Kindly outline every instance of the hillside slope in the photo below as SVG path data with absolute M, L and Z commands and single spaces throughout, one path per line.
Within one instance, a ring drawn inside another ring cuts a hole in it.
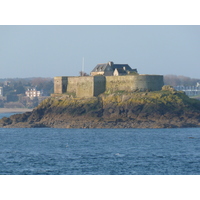
M 200 101 L 190 98 L 183 93 L 171 90 L 165 87 L 163 91 L 153 92 L 144 92 L 128 93 L 121 91 L 110 94 L 107 92 L 97 97 L 91 98 L 74 98 L 67 95 L 55 95 L 45 100 L 37 107 L 33 111 L 22 114 L 18 114 L 14 115 L 9 118 L 4 118 L 0 120 L 0 127 L 43 127 L 66 128 L 165 128 L 188 127 L 200 127 Z

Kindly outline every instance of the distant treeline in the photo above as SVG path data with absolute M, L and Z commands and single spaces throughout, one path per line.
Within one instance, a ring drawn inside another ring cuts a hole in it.
M 31 77 L 33 78 L 14 78 L 4 79 L 0 79 L 0 87 L 4 87 L 4 95 L 6 95 L 10 94 L 14 92 L 16 94 L 24 94 L 27 89 L 30 88 L 35 88 L 35 89 L 40 91 L 42 90 L 45 94 L 47 96 L 54 92 L 54 87 L 53 78 Z M 164 75 L 164 84 L 166 85 L 170 85 L 175 87 L 178 86 L 196 86 L 197 83 L 200 83 L 200 79 L 193 78 L 177 75 Z
M 38 77 L 34 78 L 34 77 L 32 78 L 14 78 L 4 79 L 0 79 L 0 87 L 3 87 L 4 89 L 4 95 L 9 95 L 14 93 L 17 94 L 24 94 L 27 89 L 35 88 L 35 89 L 40 91 L 42 90 L 45 94 L 45 96 L 49 96 L 53 91 L 54 84 L 53 83 L 53 78 L 46 78 Z
M 196 86 L 197 83 L 200 83 L 200 79 L 192 78 L 183 76 L 175 75 L 165 75 L 164 78 L 164 84 L 166 85 L 170 85 L 175 87 L 176 86 Z

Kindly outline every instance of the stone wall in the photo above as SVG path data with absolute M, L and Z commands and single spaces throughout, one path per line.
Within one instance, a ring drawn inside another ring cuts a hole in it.
M 131 76 L 107 76 L 106 79 L 106 90 L 109 91 L 113 92 L 116 91 L 124 91 L 122 90 L 129 91 L 158 91 L 162 89 L 162 87 L 164 84 L 162 75 L 133 75 Z
M 93 77 L 89 76 L 85 77 L 79 77 L 78 82 L 77 80 L 76 96 L 79 97 L 90 97 L 94 96 L 94 81 Z
M 79 78 L 80 77 L 68 77 L 64 76 L 62 77 L 54 77 L 54 93 L 58 94 L 62 94 L 67 92 L 72 93 L 76 93 L 77 83 L 77 82 Z
M 105 77 L 103 76 L 86 76 L 82 77 L 54 77 L 54 93 L 57 94 L 61 94 L 66 93 L 71 94 L 77 97 L 90 97 L 97 96 L 102 93 L 105 92 Z
M 54 93 L 58 94 L 62 94 L 66 92 L 66 90 L 68 83 L 68 77 L 54 77 Z
M 68 77 L 68 83 L 66 89 L 66 91 L 65 92 L 73 94 L 76 94 L 77 87 L 77 83 L 80 77 Z
M 94 96 L 97 96 L 102 93 L 105 92 L 106 88 L 106 80 L 105 76 L 94 76 Z
M 90 97 L 97 96 L 107 90 L 112 92 L 119 91 L 127 91 L 131 92 L 138 91 L 157 91 L 161 90 L 164 84 L 162 75 L 134 75 L 130 76 L 95 76 L 73 77 L 55 77 L 54 80 L 54 93 L 57 94 L 61 94 L 65 93 L 74 94 L 74 96 L 79 97 Z
M 136 76 L 135 89 L 139 89 L 141 91 L 157 91 L 161 90 L 164 84 L 163 77 L 162 75 L 141 75 L 137 76 L 136 74 L 135 78 Z
M 78 79 L 76 87 L 76 96 L 79 97 L 90 97 L 97 96 L 102 93 L 105 92 L 105 77 L 103 76 L 97 76 L 91 77 L 93 76 L 89 76 L 87 77 L 78 77 Z
M 107 76 L 106 79 L 106 90 L 109 91 L 113 92 L 114 91 L 123 91 L 121 90 L 129 91 L 133 91 L 134 87 L 133 89 L 134 83 L 133 85 L 134 77 L 132 76 Z

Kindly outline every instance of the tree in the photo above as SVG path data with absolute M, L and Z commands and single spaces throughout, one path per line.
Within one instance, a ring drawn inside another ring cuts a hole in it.
M 83 71 L 81 71 L 79 72 L 80 76 L 90 76 L 88 74 Z
M 164 77 L 164 81 L 165 85 L 178 86 L 194 86 L 198 83 L 196 82 L 200 82 L 200 79 L 197 79 L 183 76 L 171 75 L 165 75 Z

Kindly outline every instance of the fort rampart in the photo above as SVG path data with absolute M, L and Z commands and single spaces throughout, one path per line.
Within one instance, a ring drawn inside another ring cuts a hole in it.
M 125 90 L 126 91 L 156 91 L 161 90 L 164 83 L 163 82 L 163 76 L 157 75 L 135 75 L 133 76 L 107 76 L 106 79 L 106 90 L 115 91 Z
M 131 92 L 140 91 L 157 91 L 161 90 L 164 84 L 162 75 L 134 75 L 130 76 L 94 76 L 72 77 L 55 77 L 54 80 L 54 94 L 62 94 L 67 93 L 75 96 L 76 97 L 92 97 L 97 96 L 102 93 L 106 91 L 112 91 L 110 92 L 121 91 L 127 91 Z

